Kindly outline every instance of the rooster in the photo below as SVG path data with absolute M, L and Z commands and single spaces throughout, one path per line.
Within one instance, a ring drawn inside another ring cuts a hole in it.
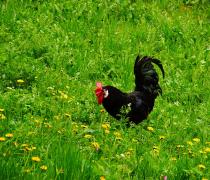
M 102 104 L 108 113 L 115 118 L 119 120 L 123 117 L 128 119 L 131 122 L 137 124 L 141 122 L 148 117 L 149 114 L 153 109 L 156 97 L 160 94 L 162 95 L 162 90 L 158 82 L 159 78 L 157 72 L 156 72 L 152 63 L 156 64 L 160 68 L 164 79 L 164 70 L 160 60 L 146 56 L 143 57 L 137 56 L 134 66 L 135 84 L 135 90 L 130 93 L 125 93 L 118 89 L 112 86 L 102 86 L 102 83 L 98 82 L 96 83 L 96 87 L 95 92 L 98 102 L 98 104 Z

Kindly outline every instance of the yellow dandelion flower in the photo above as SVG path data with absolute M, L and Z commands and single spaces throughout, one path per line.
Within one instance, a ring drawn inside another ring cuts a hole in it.
M 12 138 L 13 136 L 13 134 L 9 133 L 8 132 L 5 136 L 5 137 Z
M 153 147 L 153 151 L 155 154 L 159 154 L 160 150 L 160 148 L 158 146 L 154 145 Z
M 37 156 L 33 156 L 35 157 L 32 157 L 32 161 L 39 162 L 42 160 Z
M 120 132 L 114 132 L 115 137 L 117 140 L 121 140 L 122 138 L 122 137 Z
M 204 170 L 206 168 L 205 165 L 201 164 L 199 164 L 198 167 L 200 170 Z
M 199 143 L 200 141 L 200 139 L 198 138 L 193 138 L 193 140 L 194 142 Z
M 81 125 L 81 128 L 87 129 L 89 127 L 86 125 Z
M 204 152 L 209 153 L 210 153 L 210 148 L 209 147 L 205 147 L 207 148 L 204 148 Z
M 68 113 L 63 114 L 67 117 L 71 117 L 72 116 Z
M 110 129 L 110 124 L 109 123 L 105 123 L 100 126 L 104 129 Z
M 165 136 L 159 136 L 160 141 L 161 140 L 164 140 L 165 138 Z
M 149 126 L 147 128 L 148 131 L 153 132 L 154 132 L 154 128 Z
M 201 180 L 208 180 L 208 179 L 203 177 Z
M 4 109 L 2 108 L 0 108 L 0 112 L 4 112 Z
M 27 151 L 31 151 L 33 150 L 29 147 L 27 146 L 23 148 L 25 149 L 23 150 Z
M 101 109 L 100 112 L 103 113 L 105 112 L 105 109 Z
M 100 146 L 97 142 L 93 142 L 91 143 L 94 148 L 98 151 L 100 147 Z
M 21 79 L 18 79 L 16 82 L 20 84 L 23 84 L 25 81 Z
M 105 176 L 100 176 L 100 180 L 105 180 Z
M 159 149 L 155 149 L 154 147 L 153 151 L 155 152 L 159 152 Z
M 154 144 L 153 149 L 159 149 L 159 147 L 155 145 Z
M 92 135 L 88 134 L 87 134 L 83 137 L 87 139 L 93 138 L 92 137 Z
M 178 159 L 175 157 L 171 157 L 170 160 L 172 161 L 176 161 Z
M 32 151 L 36 149 L 37 148 L 33 146 L 31 147 L 26 146 L 25 148 L 24 146 L 24 150 L 27 151 Z
M 105 134 L 109 134 L 110 132 L 110 131 L 106 129 L 105 132 Z
M 22 144 L 21 147 L 26 147 L 30 145 L 27 144 Z
M 0 120 L 2 120 L 6 119 L 6 116 L 5 115 L 0 113 Z
M 42 165 L 40 168 L 41 170 L 45 171 L 49 168 L 45 165 Z
M 193 142 L 191 141 L 187 141 L 187 144 L 191 146 L 193 145 Z
M 5 137 L 0 137 L 0 142 L 3 142 L 7 139 Z
M 156 155 L 159 154 L 160 150 L 158 149 L 153 149 L 153 151 Z
M 132 152 L 129 151 L 125 152 L 126 157 L 127 156 L 130 156 L 132 154 L 130 153 Z
M 125 152 L 125 155 L 130 157 L 132 154 L 134 150 L 131 148 L 130 149 L 129 148 L 127 152 Z

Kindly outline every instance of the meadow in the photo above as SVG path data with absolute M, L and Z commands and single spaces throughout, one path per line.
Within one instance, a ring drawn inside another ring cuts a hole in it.
M 210 98 L 209 70 L 210 32 L 210 5 L 208 0 L 185 0 L 171 1 L 167 0 L 147 1 L 106 1 L 98 0 L 94 1 L 38 0 L 1 0 L 0 5 L 0 179 L 98 179 L 103 180 L 138 179 L 200 179 L 205 180 L 210 179 Z M 96 82 L 100 80 L 104 84 L 112 85 L 126 92 L 132 91 L 134 87 L 133 65 L 137 54 L 153 56 L 161 60 L 166 73 L 164 80 L 159 70 L 160 82 L 163 92 L 156 100 L 155 106 L 148 119 L 137 125 L 127 127 L 124 121 L 116 121 L 104 111 L 103 107 L 98 105 L 94 92 Z

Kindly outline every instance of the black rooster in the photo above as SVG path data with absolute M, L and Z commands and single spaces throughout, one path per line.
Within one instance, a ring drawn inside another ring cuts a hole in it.
M 116 88 L 112 86 L 104 86 L 99 82 L 95 85 L 97 86 L 95 91 L 99 104 L 103 104 L 104 107 L 108 113 L 112 116 L 117 119 L 124 117 L 130 119 L 128 120 L 137 124 L 147 118 L 148 114 L 152 111 L 156 97 L 160 94 L 162 94 L 162 91 L 158 83 L 159 78 L 157 72 L 156 72 L 152 63 L 156 64 L 161 69 L 164 79 L 164 70 L 160 60 L 145 56 L 145 57 L 141 58 L 137 56 L 134 66 L 135 82 L 135 91 L 129 93 L 125 93 Z

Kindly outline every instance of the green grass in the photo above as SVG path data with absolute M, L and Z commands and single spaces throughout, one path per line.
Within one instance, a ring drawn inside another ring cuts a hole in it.
M 210 32 L 209 22 L 210 8 L 208 1 L 202 0 L 198 1 L 188 0 L 174 2 L 166 0 L 162 1 L 86 1 L 52 1 L 34 0 L 20 1 L 5 0 L 0 2 L 0 132 L 0 179 L 99 179 L 103 176 L 107 179 L 162 179 L 166 176 L 170 179 L 210 179 L 210 122 L 209 118 L 210 100 L 209 68 Z M 147 120 L 138 125 L 127 128 L 124 122 L 117 121 L 102 111 L 102 107 L 97 105 L 94 90 L 96 81 L 101 81 L 105 84 L 113 85 L 126 92 L 131 91 L 134 87 L 133 63 L 137 54 L 153 56 L 162 61 L 166 74 L 165 80 L 160 77 L 160 84 L 163 90 L 163 96 L 157 98 L 154 109 Z M 32 157 L 40 157 L 40 162 L 32 161 Z M 48 170 L 40 169 L 44 165 Z M 10 132 L 14 137 L 7 137 Z M 21 79 L 25 83 L 17 83 Z M 153 131 L 147 128 L 152 127 Z

